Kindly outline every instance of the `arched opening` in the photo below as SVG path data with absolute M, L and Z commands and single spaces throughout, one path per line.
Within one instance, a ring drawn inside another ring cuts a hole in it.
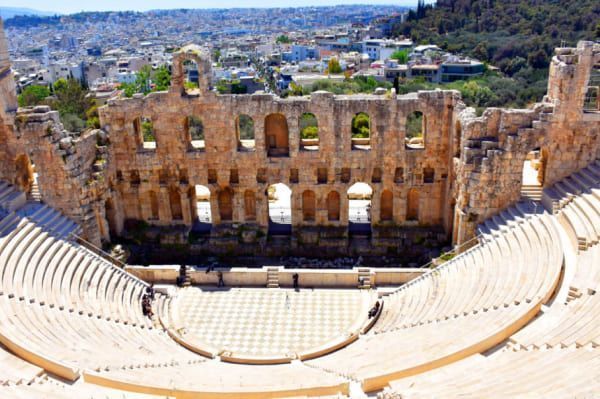
M 15 171 L 14 184 L 21 190 L 29 194 L 34 184 L 35 179 L 33 167 L 31 163 L 30 158 L 26 154 L 22 154 L 17 156 L 15 160 Z
M 418 190 L 414 188 L 409 190 L 407 198 L 407 205 L 406 220 L 411 221 L 418 221 L 419 217 L 419 207 L 420 195 Z
M 340 221 L 340 194 L 336 191 L 331 191 L 327 197 L 327 201 L 328 221 Z
M 461 149 L 461 145 L 462 127 L 461 123 L 458 119 L 455 124 L 455 132 L 454 147 L 454 157 L 460 157 Z
M 310 222 L 315 221 L 316 215 L 316 196 L 313 190 L 307 190 L 302 193 L 302 203 L 303 221 L 307 221 Z
M 270 114 L 265 119 L 265 133 L 267 146 L 268 156 L 272 157 L 285 156 L 289 156 L 289 135 L 287 121 L 284 115 L 280 114 Z
M 199 234 L 209 234 L 212 226 L 212 220 L 210 198 L 210 191 L 208 187 L 201 185 L 195 185 L 193 188 L 193 194 L 190 199 L 194 201 L 195 213 L 195 219 L 192 225 L 192 232 Z
M 250 190 L 246 190 L 244 193 L 244 202 L 245 220 L 252 221 L 256 220 L 256 197 L 254 191 Z
M 424 149 L 424 144 L 426 128 L 426 119 L 422 112 L 416 111 L 410 114 L 406 119 L 405 130 L 405 139 L 406 147 L 412 149 Z
M 228 187 L 227 188 L 220 190 L 218 194 L 218 201 L 219 213 L 221 221 L 222 222 L 232 221 L 233 217 L 233 190 Z
M 381 195 L 380 212 L 380 219 L 383 221 L 389 221 L 393 220 L 393 193 L 389 190 L 384 190 Z
M 255 132 L 254 123 L 253 119 L 249 115 L 242 114 L 237 117 L 236 124 L 236 130 L 238 142 L 238 151 L 255 151 Z
M 268 202 L 269 226 L 269 234 L 276 235 L 287 235 L 291 234 L 292 215 L 291 208 L 291 189 L 283 183 L 278 183 L 269 186 L 267 190 Z
M 183 218 L 181 199 L 181 195 L 177 187 L 171 187 L 169 190 L 169 198 L 172 220 L 181 221 Z
M 137 135 L 141 138 L 142 148 L 148 150 L 155 150 L 157 146 L 155 132 L 152 120 L 146 117 L 142 117 L 134 120 L 134 128 Z
M 113 202 L 110 198 L 105 201 L 105 214 L 109 229 L 110 236 L 114 238 L 117 234 L 117 225 L 116 210 Z
M 154 220 L 158 220 L 159 218 L 159 205 L 158 196 L 156 192 L 154 191 L 150 191 L 149 193 L 150 207 L 151 212 L 150 217 L 150 219 Z
M 318 123 L 317 119 L 315 115 L 311 113 L 305 113 L 300 116 L 299 120 L 300 138 L 300 149 L 307 151 L 317 151 L 319 148 L 319 134 Z
M 535 200 L 540 200 L 541 198 L 542 189 L 545 175 L 545 170 L 547 162 L 547 150 L 542 151 L 538 148 L 528 153 L 523 164 L 522 178 L 521 195 L 524 198 Z
M 188 140 L 190 144 L 192 149 L 199 150 L 205 150 L 205 143 L 204 126 L 202 121 L 200 117 L 194 116 L 188 116 L 186 119 L 185 124 Z
M 353 185 L 348 189 L 349 211 L 348 219 L 349 221 L 349 233 L 357 235 L 367 235 L 371 233 L 371 203 L 373 191 L 369 184 L 358 182 Z
M 371 146 L 370 138 L 371 134 L 371 122 L 370 117 L 367 113 L 363 112 L 359 112 L 353 117 L 351 127 L 351 133 L 352 149 L 359 150 L 370 150 Z
M 196 62 L 192 60 L 187 59 L 183 62 L 184 76 L 185 76 L 184 83 L 184 87 L 186 94 L 191 95 L 195 95 L 199 94 L 199 70 L 198 66 Z

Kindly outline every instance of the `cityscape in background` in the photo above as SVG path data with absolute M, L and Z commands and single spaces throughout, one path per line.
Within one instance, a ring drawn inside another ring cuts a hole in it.
M 140 77 L 140 71 L 171 69 L 173 52 L 188 44 L 199 44 L 212 55 L 212 88 L 222 93 L 252 93 L 262 91 L 282 96 L 307 94 L 329 83 L 349 82 L 358 78 L 371 83 L 366 89 L 389 89 L 404 81 L 417 78 L 431 83 L 444 83 L 482 75 L 485 67 L 482 62 L 445 51 L 433 43 L 414 43 L 410 38 L 394 35 L 394 26 L 406 20 L 410 9 L 397 6 L 354 5 L 350 6 L 251 9 L 174 10 L 141 12 L 96 12 L 59 16 L 36 16 L 14 17 L 5 21 L 11 59 L 19 93 L 29 86 L 45 86 L 50 88 L 60 79 L 74 79 L 82 83 L 99 105 L 111 98 L 125 93 L 129 96 L 140 88 L 128 90 Z M 198 84 L 198 72 L 193 64 L 186 68 L 187 79 L 190 85 Z M 149 78 L 148 89 L 155 90 L 158 84 Z

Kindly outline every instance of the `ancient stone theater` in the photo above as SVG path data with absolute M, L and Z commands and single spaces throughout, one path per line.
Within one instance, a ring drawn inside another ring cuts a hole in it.
M 400 96 L 394 90 L 370 95 L 336 95 L 320 91 L 304 97 L 282 98 L 269 94 L 221 95 L 210 88 L 211 61 L 199 46 L 186 46 L 174 54 L 170 90 L 109 100 L 99 111 L 101 128 L 72 134 L 64 129 L 57 112 L 46 106 L 19 109 L 4 32 L 0 25 L 0 398 L 509 398 L 591 398 L 600 396 L 600 107 L 600 46 L 582 41 L 574 48 L 556 48 L 550 67 L 547 93 L 541 102 L 524 109 L 488 108 L 480 115 L 463 103 L 459 92 L 448 90 L 422 91 Z M 378 267 L 312 268 L 266 264 L 256 267 L 138 266 L 122 263 L 99 248 L 141 226 L 153 234 L 157 244 L 176 250 L 261 257 L 289 253 L 401 256 L 424 241 L 451 242 L 455 251 L 425 268 Z M 185 69 L 188 62 L 198 65 L 199 88 L 186 90 Z M 421 123 L 420 136 L 411 137 L 406 122 L 413 117 Z M 317 133 L 307 139 L 300 134 L 308 118 Z M 363 120 L 362 135 L 353 134 L 354 118 Z

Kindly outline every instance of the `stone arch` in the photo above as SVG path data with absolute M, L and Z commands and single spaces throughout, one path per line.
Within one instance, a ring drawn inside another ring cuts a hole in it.
M 371 141 L 371 128 L 372 124 L 370 116 L 365 112 L 358 112 L 353 118 L 351 124 L 351 133 L 352 149 L 370 149 Z
M 32 164 L 28 155 L 26 154 L 21 154 L 16 157 L 14 164 L 15 164 L 15 171 L 14 184 L 21 190 L 25 192 L 30 192 L 32 186 L 34 182 L 34 173 Z
M 348 214 L 349 230 L 350 234 L 367 235 L 371 235 L 371 207 L 372 203 L 373 189 L 369 184 L 362 182 L 357 182 L 348 188 L 347 194 L 348 196 Z
M 389 221 L 393 220 L 393 193 L 389 190 L 385 189 L 381 195 L 380 210 L 380 220 L 385 221 Z
M 249 116 L 245 114 L 240 114 L 236 119 L 236 130 L 237 142 L 238 150 L 243 151 L 253 151 L 255 148 L 255 133 L 254 120 Z
M 153 122 L 150 118 L 142 116 L 135 119 L 133 122 L 134 131 L 136 136 L 136 141 L 139 147 L 146 150 L 156 150 L 157 144 L 156 135 Z
M 419 210 L 420 194 L 417 188 L 413 188 L 408 191 L 407 198 L 407 205 L 406 220 L 413 221 L 418 221 L 419 217 Z
M 174 54 L 173 58 L 171 86 L 170 91 L 182 94 L 187 94 L 185 84 L 187 78 L 189 81 L 185 66 L 186 62 L 193 62 L 197 67 L 197 75 L 198 89 L 197 93 L 200 93 L 209 89 L 209 85 L 208 78 L 211 74 L 211 61 L 209 56 L 204 52 L 202 48 L 196 45 L 189 45 L 184 47 Z
M 169 199 L 171 211 L 172 220 L 183 220 L 183 214 L 181 200 L 181 195 L 177 187 L 171 187 L 169 190 Z
M 233 218 L 233 190 L 229 186 L 219 191 L 218 196 L 218 203 L 219 213 L 221 221 L 231 221 Z
M 305 190 L 302 194 L 302 203 L 303 221 L 315 221 L 316 215 L 316 196 L 314 191 L 310 190 Z
M 205 147 L 205 137 L 204 126 L 203 122 L 201 118 L 197 116 L 192 115 L 185 118 L 185 129 L 188 143 L 190 143 L 190 148 L 198 150 L 203 150 Z
M 150 218 L 153 220 L 158 220 L 159 218 L 159 202 L 157 193 L 154 191 L 150 191 L 149 193 L 150 207 Z
M 117 222 L 117 214 L 115 206 L 113 200 L 109 197 L 105 202 L 105 215 L 109 229 L 109 233 L 111 237 L 116 237 L 118 229 Z
M 183 67 L 184 79 L 183 85 L 186 94 L 190 95 L 194 95 L 199 94 L 200 87 L 200 83 L 199 79 L 200 75 L 200 70 L 199 63 L 195 59 L 191 57 L 186 57 L 182 62 Z
M 319 134 L 318 121 L 316 117 L 313 113 L 303 113 L 299 118 L 300 140 L 300 147 L 302 150 L 311 151 L 318 150 L 319 146 Z
M 327 201 L 328 221 L 340 221 L 340 194 L 336 191 L 331 191 L 327 197 Z
M 289 134 L 287 120 L 283 114 L 277 113 L 269 114 L 265 119 L 265 135 L 267 150 L 269 156 L 289 156 Z
M 244 193 L 244 204 L 245 216 L 246 220 L 256 220 L 256 196 L 253 190 L 246 190 Z
M 405 139 L 406 147 L 412 149 L 422 149 L 425 147 L 426 125 L 426 118 L 422 111 L 414 111 L 406 117 L 405 130 Z

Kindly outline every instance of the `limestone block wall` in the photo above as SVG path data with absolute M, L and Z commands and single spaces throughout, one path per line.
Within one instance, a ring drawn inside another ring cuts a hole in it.
M 591 161 L 600 157 L 600 112 L 583 112 L 583 101 L 592 66 L 600 62 L 600 47 L 590 42 L 580 42 L 577 48 L 557 49 L 557 54 L 552 61 L 549 78 L 548 93 L 543 102 L 525 110 L 488 109 L 478 118 L 472 109 L 463 110 L 459 116 L 461 132 L 461 156 L 455 167 L 457 180 L 454 242 L 464 243 L 475 235 L 475 229 L 478 224 L 519 200 L 522 183 L 523 165 L 528 153 L 539 148 L 545 165 L 542 177 L 542 186 L 548 186 L 583 167 Z
M 213 225 L 250 222 L 266 230 L 268 223 L 267 189 L 271 184 L 284 183 L 292 189 L 292 228 L 311 226 L 331 227 L 348 226 L 348 188 L 357 182 L 367 183 L 373 188 L 372 224 L 402 225 L 406 223 L 408 190 L 418 190 L 418 224 L 444 226 L 449 232 L 452 221 L 450 179 L 456 110 L 460 102 L 459 92 L 451 91 L 420 92 L 405 96 L 378 96 L 370 95 L 336 96 L 327 92 L 314 93 L 309 97 L 283 99 L 267 94 L 241 95 L 219 95 L 203 87 L 191 94 L 182 89 L 179 62 L 193 57 L 205 72 L 211 66 L 193 52 L 175 56 L 173 87 L 169 92 L 153 93 L 145 97 L 113 100 L 100 110 L 101 124 L 110 136 L 107 176 L 113 202 L 119 204 L 114 229 L 117 234 L 125 219 L 144 220 L 153 225 L 191 225 L 195 216 L 194 185 L 209 187 Z M 267 119 L 275 114 L 284 116 L 287 126 L 288 138 L 287 156 L 269 156 Z M 425 114 L 425 144 L 423 149 L 410 149 L 405 146 L 405 118 L 415 110 Z M 319 122 L 319 151 L 306 151 L 301 148 L 299 119 L 303 113 L 313 113 Z M 368 113 L 371 123 L 370 150 L 352 148 L 351 120 L 359 112 Z M 237 117 L 242 114 L 251 117 L 254 123 L 255 142 L 253 151 L 239 147 Z M 192 147 L 186 121 L 191 116 L 201 118 L 204 128 L 205 147 L 199 149 Z M 139 117 L 152 120 L 156 141 L 156 149 L 144 148 L 137 121 Z M 385 190 L 392 192 L 392 220 L 383 222 L 379 219 L 381 196 Z M 304 220 L 302 196 L 306 190 L 315 192 L 315 220 Z M 340 195 L 340 219 L 331 221 L 328 216 L 327 197 L 333 190 Z M 245 209 L 247 195 L 254 196 L 256 215 L 247 215 Z M 232 217 L 222 221 L 223 208 L 232 205 Z M 432 180 L 424 182 L 424 168 L 433 170 Z

